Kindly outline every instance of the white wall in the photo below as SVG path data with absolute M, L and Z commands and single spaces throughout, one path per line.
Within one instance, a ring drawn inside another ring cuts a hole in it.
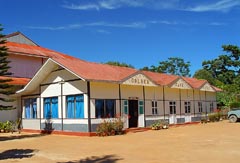
M 14 74 L 11 76 L 19 77 L 32 78 L 35 74 L 40 68 L 45 60 L 39 57 L 34 57 L 21 55 L 9 54 L 9 56 L 8 58 L 11 62 L 9 64 L 10 67 L 12 67 L 8 70 Z
M 21 101 L 13 97 L 10 97 L 15 100 L 16 101 L 14 101 L 10 103 L 5 103 L 1 101 L 1 104 L 4 105 L 9 105 L 15 107 L 16 107 L 16 109 L 10 110 L 0 110 L 0 122 L 11 121 L 16 121 L 19 116 L 20 110 L 19 112 L 19 108 L 18 106 L 20 105 L 19 101 Z M 2 95 L 1 95 L 1 97 L 7 97 Z
M 76 80 L 74 79 L 79 79 L 78 78 L 67 71 L 65 70 L 58 70 L 60 71 L 55 71 L 53 72 L 48 76 L 46 78 L 42 83 L 41 90 L 41 101 L 40 98 L 38 100 L 41 107 L 41 118 L 45 117 L 44 116 L 44 107 L 43 109 L 44 103 L 44 98 L 51 97 L 58 97 L 58 107 L 59 105 L 58 116 L 60 118 L 62 118 L 62 108 L 63 110 L 63 118 L 66 118 L 66 96 L 69 95 L 83 94 L 84 96 L 84 118 L 87 118 L 88 112 L 88 104 L 87 99 L 88 101 L 87 94 L 87 84 L 85 81 L 81 80 Z M 60 84 L 60 81 L 65 81 L 64 83 Z M 67 81 L 69 80 L 74 80 L 76 81 Z M 60 105 L 64 104 L 63 105 L 63 106 Z M 62 88 L 62 93 L 61 91 Z

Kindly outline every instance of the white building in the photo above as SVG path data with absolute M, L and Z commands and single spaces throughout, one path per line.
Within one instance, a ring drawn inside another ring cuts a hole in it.
M 24 89 L 19 91 L 17 95 L 21 96 L 23 116 L 23 125 L 24 129 L 35 130 L 39 130 L 49 129 L 46 126 L 51 119 L 51 126 L 54 131 L 84 133 L 88 134 L 95 131 L 98 124 L 105 118 L 114 118 L 120 115 L 124 120 L 124 126 L 125 128 L 150 126 L 154 121 L 161 119 L 165 119 L 171 124 L 184 123 L 200 121 L 202 114 L 206 115 L 216 109 L 216 93 L 218 89 L 210 85 L 207 81 L 171 75 L 143 71 L 139 71 L 135 69 L 108 65 L 88 62 L 69 56 L 59 53 L 58 56 L 47 60 L 46 62 Z
M 21 63 L 26 66 L 31 67 L 22 67 L 26 72 L 19 71 L 21 66 L 12 62 L 12 69 L 16 72 L 23 73 L 19 76 L 32 78 L 28 84 L 21 90 L 17 92 L 17 107 L 21 116 L 24 130 L 37 131 L 52 129 L 56 132 L 72 133 L 89 135 L 96 130 L 97 125 L 102 122 L 103 118 L 111 119 L 121 115 L 125 128 L 150 126 L 153 122 L 160 119 L 164 119 L 171 124 L 186 123 L 200 121 L 201 117 L 206 115 L 216 109 L 216 92 L 221 90 L 210 85 L 207 81 L 171 75 L 136 70 L 131 68 L 121 67 L 95 63 L 85 61 L 54 51 L 29 43 L 18 41 L 6 43 L 10 53 L 17 56 L 10 58 L 25 57 Z M 27 71 L 30 71 L 29 75 Z M 31 57 L 31 59 L 26 58 Z

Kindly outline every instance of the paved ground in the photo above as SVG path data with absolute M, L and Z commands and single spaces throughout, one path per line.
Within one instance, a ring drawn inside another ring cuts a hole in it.
M 138 163 L 217 163 L 240 163 L 240 123 L 228 123 L 228 121 L 223 121 L 223 122 L 204 124 L 191 125 L 178 127 L 173 127 L 167 130 L 141 132 L 137 133 L 131 133 L 122 136 L 100 137 L 84 137 L 68 136 L 50 135 L 24 134 L 18 135 L 17 133 L 11 134 L 0 134 L 0 162 L 35 163 L 41 162 L 46 163 L 96 163 L 113 163 L 117 162 Z

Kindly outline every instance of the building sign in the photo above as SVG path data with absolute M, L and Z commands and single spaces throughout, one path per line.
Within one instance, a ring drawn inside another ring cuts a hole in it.
M 215 92 L 215 91 L 211 86 L 210 84 L 206 83 L 201 89 L 201 91 L 204 91 Z
M 173 84 L 171 88 L 185 89 L 191 89 L 191 86 L 182 79 L 179 79 L 178 81 Z
M 156 86 L 152 81 L 148 79 L 145 75 L 141 74 L 138 74 L 130 78 L 123 82 L 123 84 L 130 85 L 134 85 L 149 86 Z

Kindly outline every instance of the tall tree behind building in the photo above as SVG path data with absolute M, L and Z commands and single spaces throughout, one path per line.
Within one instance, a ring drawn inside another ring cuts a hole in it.
M 169 60 L 159 62 L 159 65 L 157 66 L 151 65 L 153 66 L 147 67 L 142 68 L 142 70 L 145 70 L 155 72 L 171 74 L 176 75 L 189 77 L 190 75 L 191 77 L 190 72 L 190 62 L 185 62 L 184 59 L 177 57 L 171 57 L 167 59 Z
M 0 26 L 0 110 L 8 110 L 15 109 L 11 104 L 14 100 L 9 97 L 9 95 L 13 94 L 15 91 L 13 86 L 9 84 L 8 84 L 11 80 L 12 79 L 8 78 L 12 73 L 9 72 L 10 66 L 9 68 L 8 54 L 8 50 L 5 45 L 6 41 L 3 39 L 4 35 L 2 33 L 3 29 L 1 23 Z

